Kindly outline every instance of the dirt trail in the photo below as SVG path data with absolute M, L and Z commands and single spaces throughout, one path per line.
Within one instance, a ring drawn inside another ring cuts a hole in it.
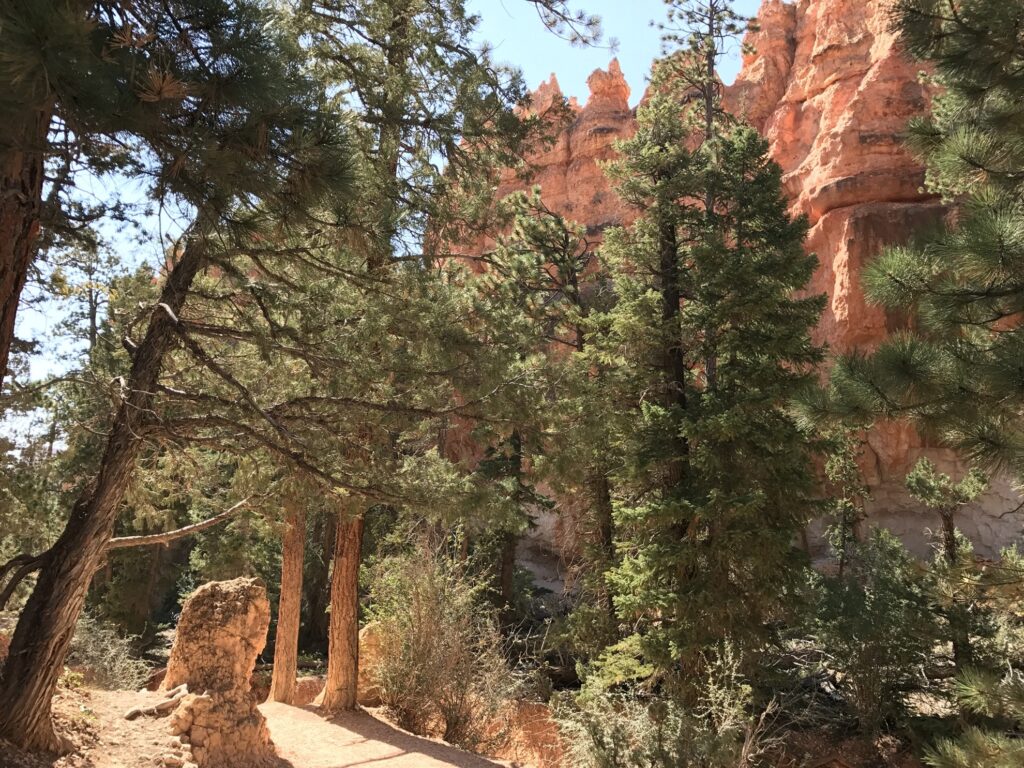
M 412 735 L 362 712 L 346 713 L 331 720 L 324 720 L 313 707 L 293 707 L 277 703 L 266 703 L 259 707 L 267 719 L 273 740 L 282 759 L 295 768 L 353 768 L 365 766 L 375 768 L 440 768 L 446 766 L 461 768 L 489 768 L 509 764 L 491 761 L 439 742 Z
M 280 757 L 274 768 L 492 768 L 511 764 L 488 760 L 439 742 L 414 736 L 364 712 L 349 713 L 332 720 L 323 719 L 315 708 L 292 707 L 275 703 L 261 704 Z M 141 717 L 130 722 L 122 717 L 129 708 L 152 705 L 163 699 L 161 694 L 78 689 L 72 691 L 62 690 L 55 702 L 55 710 L 61 731 L 71 736 L 79 748 L 74 754 L 58 758 L 23 754 L 0 742 L 0 768 L 152 768 L 155 758 L 166 752 L 169 735 L 167 718 Z

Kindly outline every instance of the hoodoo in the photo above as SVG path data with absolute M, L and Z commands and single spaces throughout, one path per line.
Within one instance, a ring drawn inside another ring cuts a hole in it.
M 920 79 L 920 65 L 906 56 L 897 34 L 890 30 L 889 4 L 881 0 L 801 0 L 796 3 L 766 0 L 757 15 L 757 29 L 746 36 L 747 52 L 735 82 L 724 89 L 724 107 L 756 127 L 769 141 L 771 157 L 781 166 L 792 213 L 807 214 L 811 227 L 806 246 L 820 261 L 810 289 L 828 295 L 828 303 L 815 335 L 835 353 L 870 349 L 905 321 L 866 301 L 860 280 L 861 269 L 885 246 L 904 243 L 908 237 L 941 221 L 948 208 L 924 188 L 924 167 L 903 146 L 907 122 L 929 109 L 929 86 Z M 597 243 L 606 227 L 629 223 L 632 214 L 613 191 L 599 164 L 615 155 L 614 143 L 635 131 L 635 111 L 629 104 L 630 90 L 616 59 L 605 70 L 596 70 L 588 80 L 590 95 L 583 107 L 570 98 L 571 117 L 552 144 L 528 159 L 535 169 L 529 182 L 540 186 L 546 206 L 587 227 L 588 238 Z M 872 520 L 893 530 L 920 556 L 930 551 L 917 508 L 904 489 L 904 477 L 921 456 L 929 457 L 944 470 L 960 474 L 965 471 L 952 452 L 930 445 L 907 423 L 879 423 L 867 436 L 862 468 L 873 497 L 866 506 Z M 1003 513 L 1021 503 L 1008 481 L 996 479 L 959 524 L 981 553 L 993 554 L 1019 534 L 1021 525 Z M 532 107 L 544 114 L 561 94 L 555 75 L 534 93 Z M 509 172 L 499 191 L 509 193 L 523 187 L 523 181 Z M 473 243 L 477 252 L 488 244 Z

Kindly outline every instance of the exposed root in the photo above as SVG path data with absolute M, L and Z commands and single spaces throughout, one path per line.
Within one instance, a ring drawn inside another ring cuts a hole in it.
M 178 704 L 188 693 L 188 689 L 186 683 L 167 691 L 168 698 L 152 706 L 146 707 L 138 707 L 131 709 L 125 713 L 124 718 L 128 720 L 134 720 L 143 715 L 160 717 L 175 709 Z

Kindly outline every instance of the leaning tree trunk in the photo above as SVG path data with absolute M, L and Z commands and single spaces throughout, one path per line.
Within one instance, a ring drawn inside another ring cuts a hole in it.
M 292 703 L 295 691 L 297 668 L 298 640 L 300 624 L 305 540 L 306 536 L 304 505 L 295 499 L 289 499 L 286 503 L 287 518 L 283 546 L 282 565 L 278 619 L 275 642 L 273 670 L 269 700 L 288 704 Z
M 9 126 L 12 145 L 0 154 L 0 389 L 6 376 L 20 296 L 25 285 L 29 269 L 36 253 L 41 216 L 44 175 L 44 154 L 51 116 L 51 107 L 26 112 L 23 117 Z
M 74 503 L 66 528 L 45 556 L 39 579 L 18 621 L 7 660 L 0 675 L 0 737 L 24 749 L 55 751 L 65 746 L 54 731 L 51 716 L 51 702 L 90 583 L 111 538 L 119 508 L 135 466 L 143 432 L 152 411 L 154 396 L 164 357 L 174 343 L 177 319 L 193 281 L 204 261 L 202 240 L 190 242 L 169 275 L 144 337 L 136 351 L 124 394 L 113 422 L 97 475 Z
M 358 610 L 359 606 L 358 581 L 364 521 L 362 514 L 341 519 L 337 523 L 332 577 L 328 667 L 325 687 L 316 702 L 321 708 L 329 712 L 355 709 L 357 702 L 358 659 Z

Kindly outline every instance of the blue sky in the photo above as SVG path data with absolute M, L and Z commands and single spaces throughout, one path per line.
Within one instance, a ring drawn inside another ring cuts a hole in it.
M 492 44 L 496 61 L 514 65 L 523 70 L 528 86 L 532 89 L 555 72 L 565 96 L 575 96 L 584 102 L 588 92 L 585 80 L 595 68 L 606 68 L 613 55 L 617 55 L 632 92 L 631 103 L 636 103 L 643 92 L 651 61 L 660 51 L 659 32 L 649 23 L 664 20 L 665 8 L 664 0 L 576 0 L 573 5 L 601 16 L 606 36 L 618 39 L 618 50 L 614 53 L 606 48 L 577 48 L 545 31 L 533 6 L 523 0 L 470 0 L 468 6 L 481 17 L 480 37 Z M 721 65 L 722 78 L 731 83 L 739 66 L 739 49 L 731 51 Z M 737 0 L 733 6 L 740 14 L 754 16 L 761 0 Z

